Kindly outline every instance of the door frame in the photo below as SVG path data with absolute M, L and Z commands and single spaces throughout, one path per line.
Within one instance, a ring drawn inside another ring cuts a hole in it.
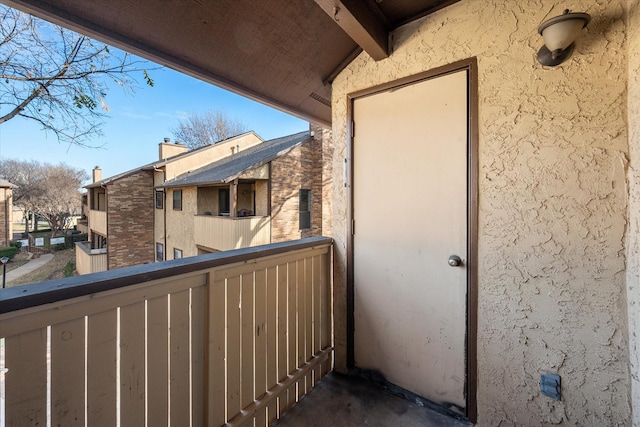
M 473 57 L 420 73 L 347 94 L 347 143 L 346 182 L 349 188 L 347 192 L 347 222 L 348 226 L 347 249 L 347 364 L 349 368 L 355 368 L 354 329 L 354 291 L 355 287 L 354 268 L 354 187 L 353 183 L 354 161 L 353 157 L 354 149 L 354 101 L 359 98 L 409 85 L 461 71 L 467 71 L 468 92 L 467 193 L 467 230 L 468 234 L 467 253 L 467 291 L 466 346 L 465 367 L 466 375 L 465 382 L 466 416 L 474 424 L 477 420 L 477 358 L 478 272 L 478 99 L 478 79 L 477 58 Z

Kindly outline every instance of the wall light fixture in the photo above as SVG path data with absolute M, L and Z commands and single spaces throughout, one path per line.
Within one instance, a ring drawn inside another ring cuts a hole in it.
M 583 28 L 585 28 L 591 19 L 590 15 L 586 13 L 572 13 L 567 8 L 562 15 L 550 19 L 542 23 L 538 28 L 538 33 L 543 36 L 544 44 L 538 52 L 537 57 L 538 61 L 543 65 L 550 66 L 556 66 L 562 63 L 572 56 L 574 48 L 574 41 L 576 40 Z

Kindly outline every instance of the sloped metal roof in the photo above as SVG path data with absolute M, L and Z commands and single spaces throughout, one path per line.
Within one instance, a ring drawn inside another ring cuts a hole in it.
M 155 188 L 168 188 L 185 187 L 199 185 L 211 185 L 229 183 L 240 175 L 250 170 L 261 166 L 287 153 L 297 146 L 312 138 L 310 131 L 306 131 L 287 136 L 263 142 L 202 168 L 186 173 Z

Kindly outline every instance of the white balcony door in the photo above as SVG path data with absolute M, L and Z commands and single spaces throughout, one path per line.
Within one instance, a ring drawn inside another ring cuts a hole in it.
M 468 152 L 468 75 L 464 70 L 355 99 L 353 105 L 354 130 L 353 151 L 353 216 L 355 233 L 353 237 L 354 305 L 354 355 L 356 367 L 380 373 L 388 381 L 427 399 L 460 412 L 465 412 L 467 289 L 467 225 L 468 203 L 467 164 Z M 462 266 L 452 267 L 447 261 L 452 254 L 464 260 Z

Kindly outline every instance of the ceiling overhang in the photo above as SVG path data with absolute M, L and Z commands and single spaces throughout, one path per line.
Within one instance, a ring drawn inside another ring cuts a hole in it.
M 324 126 L 331 126 L 331 81 L 363 50 L 377 61 L 388 56 L 388 38 L 391 31 L 401 25 L 459 0 L 204 0 L 121 0 L 99 1 L 73 0 L 6 0 L 8 5 L 77 31 L 122 49 L 262 103 Z

